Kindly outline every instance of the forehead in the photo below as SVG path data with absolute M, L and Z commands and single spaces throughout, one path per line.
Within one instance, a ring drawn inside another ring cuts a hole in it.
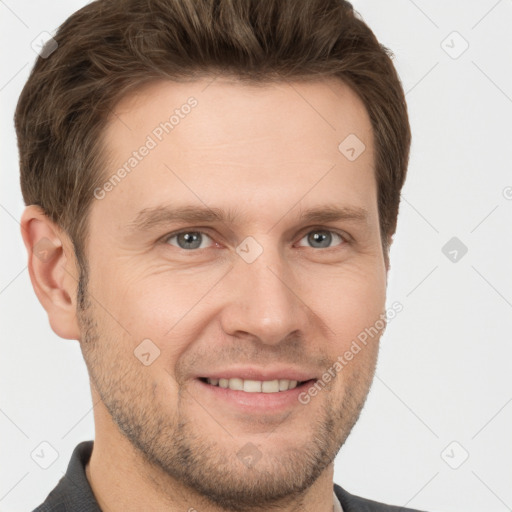
M 204 79 L 196 81 L 182 82 L 158 81 L 147 84 L 122 98 L 113 110 L 106 132 L 106 138 L 115 143 L 121 134 L 125 143 L 137 145 L 141 132 L 152 135 L 161 142 L 158 127 L 163 128 L 164 136 L 172 131 L 174 138 L 187 138 L 187 148 L 195 141 L 200 144 L 246 143 L 251 135 L 262 139 L 278 130 L 282 130 L 283 137 L 275 141 L 276 145 L 294 137 L 301 140 L 304 136 L 312 139 L 319 138 L 322 133 L 335 133 L 338 138 L 353 132 L 371 146 L 371 127 L 367 111 L 357 94 L 341 80 L 332 78 L 318 81 L 249 83 L 227 78 Z M 167 131 L 164 127 L 165 123 L 172 125 Z M 330 137 L 325 140 L 327 146 L 332 141 Z M 291 147 L 295 151 L 301 148 Z
M 296 205 L 315 206 L 327 203 L 364 208 L 376 214 L 373 136 L 369 117 L 361 100 L 347 85 L 338 80 L 252 84 L 218 78 L 186 82 L 155 82 L 122 99 L 115 107 L 105 132 L 104 142 L 109 160 L 103 183 L 111 183 L 103 200 L 97 206 L 103 216 L 121 216 L 128 224 L 137 212 L 166 203 L 208 205 L 215 207 L 253 210 L 261 219 L 266 216 L 271 219 Z

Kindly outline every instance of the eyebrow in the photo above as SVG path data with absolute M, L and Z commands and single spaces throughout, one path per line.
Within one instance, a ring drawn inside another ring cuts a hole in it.
M 164 205 L 142 209 L 127 226 L 130 232 L 146 231 L 178 221 L 186 223 L 212 223 L 217 222 L 231 224 L 235 224 L 240 217 L 239 211 L 233 209 L 225 210 L 213 207 L 184 206 L 174 207 Z M 318 207 L 301 210 L 298 219 L 302 222 L 331 222 L 343 220 L 359 223 L 368 223 L 368 212 L 365 208 L 350 206 L 340 206 L 329 204 Z

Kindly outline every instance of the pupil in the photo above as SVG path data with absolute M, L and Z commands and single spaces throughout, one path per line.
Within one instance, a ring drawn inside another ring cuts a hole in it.
M 321 246 L 324 248 L 329 246 L 330 239 L 331 235 L 327 232 L 323 231 L 318 231 L 320 232 L 315 232 L 312 237 L 313 241 L 313 242 L 323 244 L 321 243 L 327 241 L 327 243 L 325 243 Z
M 193 245 L 196 241 L 196 245 L 192 248 L 196 248 L 200 246 L 200 242 L 198 245 L 197 242 L 199 239 L 199 233 L 195 232 L 190 232 L 192 233 L 183 233 L 181 236 L 184 240 L 185 247 L 182 248 L 188 249 L 191 248 L 191 243 Z

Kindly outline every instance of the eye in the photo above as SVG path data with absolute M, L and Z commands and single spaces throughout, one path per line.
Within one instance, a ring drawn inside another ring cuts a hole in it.
M 204 232 L 200 231 L 183 231 L 169 235 L 163 241 L 163 242 L 177 247 L 184 250 L 204 249 L 208 248 L 206 239 L 212 240 L 212 238 Z M 342 241 L 337 245 L 343 245 L 348 242 L 346 238 L 340 234 L 334 231 L 319 228 L 311 230 L 300 240 L 307 239 L 313 248 L 322 249 L 331 248 L 331 244 L 336 238 Z
M 177 245 L 178 248 L 186 250 L 197 249 L 203 249 L 205 248 L 202 243 L 205 237 L 211 240 L 211 239 L 206 233 L 199 231 L 183 231 L 171 235 L 165 238 L 164 242 L 174 246 L 175 244 L 171 243 L 171 240 L 176 239 Z
M 301 240 L 307 239 L 308 243 L 312 244 L 312 247 L 321 249 L 330 248 L 330 245 L 333 240 L 333 234 L 335 239 L 336 238 L 340 239 L 343 243 L 337 245 L 343 245 L 348 242 L 342 235 L 330 230 L 322 229 L 315 229 L 308 232 Z

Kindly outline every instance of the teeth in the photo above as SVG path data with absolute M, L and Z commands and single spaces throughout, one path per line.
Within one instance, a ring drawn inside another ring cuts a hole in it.
M 232 378 L 228 380 L 228 386 L 230 389 L 237 390 L 244 390 L 244 382 L 242 379 L 238 378 Z
M 279 391 L 281 391 L 289 389 L 289 381 L 285 379 L 281 379 L 280 381 L 279 379 Z
M 267 381 L 245 380 L 238 378 L 224 379 L 226 378 L 214 379 L 209 379 L 208 377 L 207 382 L 212 385 L 226 389 L 227 388 L 234 390 L 242 391 L 252 393 L 260 392 L 267 393 L 274 393 L 296 388 L 298 384 L 298 381 L 283 379 Z
M 261 392 L 262 390 L 262 382 L 260 381 L 248 380 L 244 380 L 243 385 L 243 391 L 248 392 Z
M 262 382 L 262 392 L 268 393 L 272 393 L 279 392 L 279 380 L 275 380 L 271 381 L 266 381 Z

